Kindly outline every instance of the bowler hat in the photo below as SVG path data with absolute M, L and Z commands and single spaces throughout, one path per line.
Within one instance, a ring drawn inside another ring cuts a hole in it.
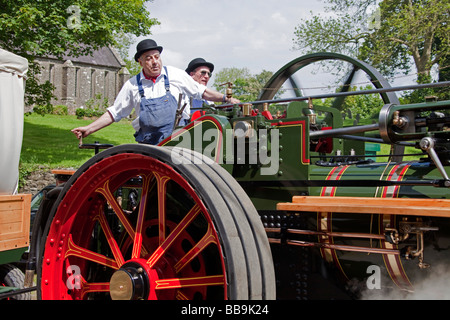
M 145 39 L 138 43 L 136 48 L 135 61 L 137 62 L 140 56 L 145 52 L 151 50 L 157 50 L 161 53 L 163 49 L 162 47 L 157 45 L 157 44 L 154 40 L 150 39 Z
M 195 69 L 200 66 L 206 66 L 210 68 L 210 72 L 212 72 L 214 68 L 214 65 L 211 63 L 202 58 L 194 58 L 189 64 L 186 70 L 185 70 L 188 74 Z

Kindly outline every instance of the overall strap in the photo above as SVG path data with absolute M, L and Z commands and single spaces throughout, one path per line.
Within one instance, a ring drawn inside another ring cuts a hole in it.
M 165 71 L 165 75 L 166 73 L 164 80 L 165 78 L 164 82 L 165 80 L 165 86 L 166 92 L 169 92 L 170 90 L 170 86 L 168 74 L 166 66 L 164 66 Z
M 141 97 L 144 98 L 145 98 L 144 91 L 142 85 L 141 79 L 141 75 L 140 73 L 136 76 L 138 87 L 138 89 Z

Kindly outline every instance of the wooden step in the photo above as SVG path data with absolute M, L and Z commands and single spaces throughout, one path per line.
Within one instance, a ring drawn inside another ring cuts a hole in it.
M 15 195 L 0 195 L 0 251 L 15 249 L 29 246 L 30 220 L 30 212 L 31 194 L 19 194 Z
M 408 215 L 413 216 L 423 216 L 446 217 L 450 217 L 450 199 L 428 199 L 406 198 L 381 198 L 359 197 L 330 197 L 308 196 L 294 196 L 291 203 L 277 203 L 277 210 L 305 212 L 322 212 L 345 213 L 374 214 Z

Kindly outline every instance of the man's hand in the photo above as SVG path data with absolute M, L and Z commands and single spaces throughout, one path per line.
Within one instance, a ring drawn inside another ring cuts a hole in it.
M 82 145 L 82 138 L 86 136 L 85 133 L 87 129 L 86 128 L 88 127 L 79 127 L 71 130 L 71 132 L 75 134 L 75 135 L 79 141 L 79 145 Z
M 82 138 L 86 137 L 91 134 L 113 123 L 114 121 L 110 113 L 106 111 L 103 115 L 93 122 L 86 126 L 80 127 L 75 128 L 70 131 L 75 134 L 76 138 L 80 140 L 80 144 L 82 144 Z
M 212 89 L 207 88 L 204 92 L 202 98 L 204 98 L 206 100 L 217 102 L 224 102 L 232 104 L 239 104 L 240 102 L 241 101 L 237 99 L 232 97 L 225 100 L 224 99 L 224 94 L 221 93 Z

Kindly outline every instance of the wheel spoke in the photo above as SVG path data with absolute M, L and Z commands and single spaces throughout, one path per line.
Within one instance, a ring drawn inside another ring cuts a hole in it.
M 120 221 L 123 226 L 134 243 L 135 241 L 136 233 L 129 221 L 122 208 L 111 191 L 109 187 L 109 181 L 106 181 L 103 186 L 96 189 L 96 193 L 97 192 L 103 195 L 108 203 L 116 214 Z M 147 255 L 149 251 L 145 246 L 139 245 L 141 246 L 135 246 L 140 248 L 142 254 Z M 139 241 L 142 243 L 142 240 Z
M 120 269 L 116 261 L 103 255 L 81 247 L 77 245 L 73 242 L 72 236 L 70 233 L 67 246 L 68 247 L 66 252 L 64 258 L 71 256 L 76 256 L 81 258 L 87 260 L 116 269 Z
M 156 172 L 154 174 L 156 178 L 157 182 L 158 205 L 159 237 L 159 244 L 161 245 L 165 239 L 166 235 L 165 236 L 166 222 L 165 224 L 166 218 L 166 188 L 167 182 L 171 179 L 167 176 L 163 176 Z
M 224 277 L 223 275 L 217 275 L 213 276 L 208 276 L 189 278 L 177 278 L 156 280 L 155 283 L 156 284 L 155 289 L 157 290 L 170 289 L 181 288 L 202 286 L 223 285 L 225 284 Z
M 120 249 L 116 241 L 113 236 L 112 232 L 106 220 L 106 218 L 103 211 L 99 209 L 99 212 L 94 219 L 95 219 L 99 222 L 102 229 L 106 238 L 110 248 L 119 267 L 124 264 L 124 259 Z
M 89 283 L 84 280 L 84 278 L 82 278 L 81 285 L 81 299 L 85 299 L 86 294 L 94 292 L 109 292 L 110 287 L 109 282 L 103 282 Z
M 131 238 L 134 239 L 135 237 L 135 231 L 129 222 L 129 221 L 120 205 L 117 201 L 113 194 L 110 190 L 109 185 L 109 180 L 107 180 L 102 187 L 100 187 L 95 191 L 103 195 L 108 203 L 116 214 L 120 221 Z
M 176 300 L 189 300 L 189 298 L 179 290 L 178 289 L 175 297 Z
M 175 272 L 179 272 L 200 253 L 210 244 L 213 243 L 217 243 L 212 229 L 210 225 L 209 225 L 206 233 L 198 243 L 183 257 L 178 261 L 174 267 L 175 271 Z
M 136 230 L 133 245 L 132 258 L 139 258 L 141 254 L 142 244 L 142 234 L 143 226 L 147 205 L 148 196 L 150 183 L 151 179 L 151 175 L 142 175 L 142 188 L 141 197 L 138 214 L 136 226 Z
M 147 262 L 147 263 L 151 269 L 164 253 L 172 244 L 177 238 L 186 228 L 197 216 L 201 211 L 201 209 L 198 204 L 195 204 L 182 220 L 168 236 L 165 240 L 153 253 L 150 257 Z

